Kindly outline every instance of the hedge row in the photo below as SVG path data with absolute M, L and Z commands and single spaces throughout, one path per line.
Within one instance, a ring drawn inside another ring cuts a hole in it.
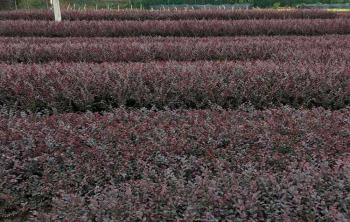
M 176 11 L 153 11 L 141 10 L 143 11 L 136 10 L 132 11 L 128 10 L 115 11 L 117 10 L 79 11 L 62 11 L 62 16 L 63 20 L 180 20 L 203 19 L 233 20 L 254 19 L 330 19 L 339 17 L 338 14 L 324 10 L 296 10 L 280 11 L 268 9 L 269 10 L 194 10 L 186 11 L 182 10 Z M 32 11 L 25 10 L 21 11 L 0 11 L 0 20 L 54 20 L 53 11 L 36 10 Z
M 60 112 L 75 111 L 102 111 L 121 106 L 134 107 L 138 108 L 155 106 L 162 109 L 166 107 L 172 108 L 191 108 L 202 109 L 216 105 L 226 108 L 236 108 L 243 104 L 249 104 L 259 109 L 274 106 L 288 105 L 294 107 L 323 107 L 333 109 L 343 108 L 350 105 L 350 71 L 348 63 L 340 62 L 327 64 L 299 62 L 277 63 L 270 61 L 256 61 L 254 62 L 189 62 L 181 63 L 177 62 L 145 63 L 121 63 L 117 64 L 107 63 L 100 64 L 78 63 L 67 64 L 63 63 L 54 63 L 43 65 L 4 65 L 0 65 L 0 100 L 3 105 L 21 110 L 40 111 L 46 109 Z
M 140 111 L 130 112 L 120 109 L 103 115 L 89 113 L 46 116 L 1 114 L 0 123 L 0 202 L 0 218 L 9 220 L 56 221 L 170 221 L 180 220 L 189 221 L 201 220 L 210 221 L 345 221 L 349 218 L 350 150 L 350 109 L 332 112 L 321 109 L 297 110 L 283 108 L 278 110 L 254 111 L 249 112 L 239 111 L 202 110 L 184 111 Z
M 311 44 L 315 41 L 315 46 L 326 44 L 330 46 L 342 47 L 349 48 L 348 43 L 350 35 L 346 35 L 330 34 L 332 35 L 314 36 L 299 36 L 295 35 L 287 36 L 245 36 L 223 37 L 206 37 L 199 38 L 191 37 L 165 37 L 157 36 L 153 37 L 149 36 L 127 37 L 116 38 L 102 37 L 65 37 L 67 38 L 52 37 L 0 37 L 0 44 L 26 43 L 35 44 L 46 44 L 67 43 L 65 42 L 74 43 L 121 43 L 125 44 L 136 43 L 145 43 L 164 42 L 168 43 L 173 42 L 181 42 L 192 41 L 192 43 L 198 42 L 202 42 L 221 41 L 227 43 L 232 42 L 230 43 L 237 42 L 240 44 L 247 41 L 253 42 L 254 41 L 263 41 L 267 43 L 274 41 L 296 42 L 300 45 L 300 42 L 307 42 L 307 44 Z
M 53 61 L 70 62 L 147 62 L 157 60 L 165 61 L 170 60 L 184 61 L 207 60 L 252 60 L 257 59 L 261 60 L 272 59 L 277 61 L 306 60 L 315 62 L 344 61 L 350 62 L 350 40 L 349 36 L 328 36 L 326 37 L 258 37 L 214 38 L 129 38 L 122 39 L 114 38 L 94 38 L 90 39 L 82 38 L 53 39 L 43 38 L 0 38 L 0 61 L 8 63 L 16 63 L 20 62 L 29 63 L 40 63 Z
M 349 20 L 350 16 L 350 13 L 348 12 L 338 12 L 337 15 L 337 17 L 342 18 L 348 18 Z
M 233 21 L 217 20 L 192 20 L 170 21 L 161 21 L 157 20 L 153 21 L 72 21 L 66 22 L 36 21 L 14 20 L 0 21 L 0 36 L 16 36 L 20 37 L 31 36 L 56 37 L 117 37 L 140 36 L 182 36 L 195 37 L 218 36 L 234 36 L 247 35 L 251 36 L 264 35 L 314 35 L 337 34 L 350 34 L 350 19 L 287 19 L 283 20 L 237 20 Z

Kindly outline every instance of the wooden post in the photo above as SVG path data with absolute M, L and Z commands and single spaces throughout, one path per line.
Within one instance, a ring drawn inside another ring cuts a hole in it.
M 53 7 L 54 11 L 55 21 L 60 22 L 62 20 L 61 16 L 61 12 L 60 7 L 59 0 L 53 0 Z

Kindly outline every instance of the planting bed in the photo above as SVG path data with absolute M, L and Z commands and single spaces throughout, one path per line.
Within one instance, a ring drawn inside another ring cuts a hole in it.
M 0 221 L 237 221 L 350 221 L 350 13 L 336 13 L 313 10 L 293 10 L 289 11 L 259 10 L 135 11 L 63 11 L 63 22 L 55 23 L 49 11 L 24 11 L 0 12 Z
M 300 62 L 296 67 L 295 62 L 277 63 L 270 61 L 236 62 L 215 62 L 203 61 L 205 62 L 129 63 L 105 63 L 101 64 L 81 63 L 68 64 L 64 63 L 51 63 L 44 65 L 0 65 L 0 97 L 3 104 L 18 109 L 35 111 L 45 109 L 62 111 L 83 111 L 87 110 L 100 111 L 123 105 L 129 107 L 150 107 L 155 106 L 159 108 L 209 108 L 213 105 L 218 105 L 224 108 L 235 108 L 246 103 L 260 109 L 273 106 L 286 105 L 297 107 L 310 107 L 319 106 L 334 109 L 343 108 L 350 105 L 350 70 L 349 63 L 341 62 L 325 64 Z
M 267 35 L 314 35 L 337 34 L 350 34 L 350 19 L 282 19 L 280 20 L 188 20 L 172 21 L 166 20 L 162 21 L 158 20 L 134 21 L 65 21 L 58 23 L 51 21 L 38 21 L 12 20 L 0 21 L 0 36 L 17 36 L 21 37 L 30 36 L 61 37 L 117 37 L 140 36 L 179 36 L 196 37 L 219 36 L 239 36 L 246 35 L 250 36 Z
M 286 37 L 227 37 L 205 38 L 176 38 L 172 37 L 160 38 L 153 38 L 149 37 L 143 38 L 66 38 L 0 38 L 0 61 L 8 63 L 40 63 L 52 61 L 69 62 L 147 62 L 155 60 L 167 61 L 168 60 L 186 61 L 205 60 L 261 60 L 272 59 L 276 61 L 300 61 L 321 62 L 326 63 L 330 61 L 350 61 L 350 35 L 334 35 L 336 36 L 298 37 L 294 36 Z
M 1 154 L 0 161 L 2 184 L 2 216 L 13 215 L 45 221 L 62 219 L 70 221 L 80 218 L 93 218 L 98 221 L 109 220 L 140 220 L 144 218 L 157 221 L 182 219 L 187 221 L 220 219 L 233 220 L 312 220 L 316 218 L 327 220 L 347 220 L 349 207 L 350 115 L 349 109 L 330 112 L 323 109 L 301 110 L 284 108 L 262 111 L 225 111 L 215 110 L 197 111 L 128 111 L 120 109 L 104 114 L 68 114 L 39 117 L 35 115 L 3 114 L 0 119 L 1 139 Z
M 347 13 L 335 13 L 324 10 L 291 10 L 280 12 L 282 11 L 270 10 L 194 10 L 186 11 L 182 10 L 176 11 L 150 11 L 138 10 L 130 11 L 126 10 L 118 11 L 113 10 L 83 11 L 72 11 L 68 10 L 62 12 L 62 18 L 65 20 L 175 20 L 198 19 L 210 19 L 231 20 L 254 19 L 330 19 L 345 16 Z M 36 11 L 6 11 L 0 12 L 0 20 L 53 20 L 54 17 L 51 11 L 38 10 Z

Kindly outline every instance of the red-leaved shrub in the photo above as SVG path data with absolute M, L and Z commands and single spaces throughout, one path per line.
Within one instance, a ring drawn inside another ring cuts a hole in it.
M 179 20 L 202 19 L 234 20 L 251 19 L 330 19 L 345 16 L 340 13 L 329 12 L 325 10 L 293 10 L 279 11 L 268 9 L 260 9 L 258 10 L 190 10 L 186 11 L 182 10 L 174 11 L 155 11 L 141 10 L 143 11 L 135 10 L 122 10 L 118 11 L 114 10 L 102 10 L 94 11 L 96 10 L 79 11 L 67 10 L 62 11 L 62 16 L 63 20 Z M 16 11 L 0 11 L 0 20 L 53 20 L 54 18 L 53 12 L 48 10 L 18 10 Z
M 52 61 L 71 62 L 147 62 L 155 60 L 160 60 L 164 61 L 171 60 L 184 61 L 207 60 L 253 60 L 257 59 L 261 60 L 272 59 L 276 61 L 306 61 L 324 63 L 331 61 L 350 61 L 350 40 L 349 36 L 333 35 L 332 36 L 308 37 L 293 36 L 283 37 L 239 37 L 183 38 L 163 37 L 157 38 L 153 37 L 131 38 L 36 38 L 0 38 L 0 60 L 9 63 L 16 63 L 20 62 L 29 63 L 39 63 Z
M 350 34 L 350 19 L 343 18 L 341 19 L 296 19 L 274 20 L 188 20 L 172 21 L 166 20 L 162 21 L 158 20 L 134 21 L 64 21 L 59 23 L 52 21 L 38 21 L 12 20 L 0 21 L 0 36 L 16 36 L 20 37 L 29 36 L 58 37 L 117 37 L 140 36 L 185 36 L 192 37 L 227 36 L 238 36 L 247 35 L 251 36 L 266 35 L 314 35 L 337 34 Z
M 214 104 L 226 108 L 235 108 L 245 103 L 249 103 L 257 108 L 285 105 L 296 107 L 316 107 L 320 106 L 333 109 L 343 108 L 350 105 L 350 71 L 348 63 L 341 62 L 325 64 L 319 63 L 295 62 L 277 63 L 270 61 L 256 61 L 252 62 L 189 62 L 181 63 L 177 62 L 139 63 L 104 63 L 100 64 L 82 63 L 51 63 L 43 65 L 4 65 L 0 65 L 0 97 L 2 104 L 22 110 L 28 109 L 34 111 L 45 109 L 62 111 L 83 111 L 87 110 L 98 111 L 105 110 L 123 105 L 129 107 L 188 108 L 207 108 Z
M 347 221 L 349 217 L 350 202 L 349 197 L 350 171 L 350 109 L 329 112 L 323 109 L 301 110 L 284 108 L 262 111 L 225 111 L 221 110 L 153 111 L 142 110 L 130 112 L 120 109 L 103 115 L 90 113 L 44 116 L 9 113 L 2 113 L 0 119 L 0 218 L 40 221 L 172 221 L 177 220 L 192 221 L 199 220 L 222 221 L 226 220 L 241 221 L 316 221 Z
M 280 12 L 271 10 L 233 11 L 204 10 L 200 11 L 89 11 L 83 12 L 63 11 L 63 19 L 76 21 L 53 22 L 49 11 L 23 12 L 0 12 L 0 221 L 248 221 L 350 221 L 350 34 L 350 13 L 332 13 L 324 11 L 293 10 Z

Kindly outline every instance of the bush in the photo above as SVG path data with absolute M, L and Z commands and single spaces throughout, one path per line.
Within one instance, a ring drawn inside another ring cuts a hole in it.
M 308 220 L 346 220 L 350 206 L 348 196 L 350 164 L 349 147 L 350 140 L 348 119 L 350 115 L 349 109 L 331 112 L 322 109 L 300 110 L 284 108 L 262 111 L 222 111 L 218 110 L 162 111 L 158 112 L 142 110 L 130 112 L 120 109 L 103 115 L 89 113 L 46 116 L 1 113 L 0 122 L 1 136 L 0 175 L 2 182 L 0 186 L 0 218 L 40 221 L 60 220 L 69 221 L 129 221 L 144 220 L 149 221 L 184 220 L 188 221 L 199 220 L 287 220 L 293 221 Z
M 341 62 L 329 64 L 299 62 L 296 66 L 293 62 L 287 63 L 276 63 L 269 61 L 258 61 L 254 62 L 210 62 L 180 63 L 176 62 L 160 63 L 152 63 L 88 64 L 81 63 L 75 64 L 53 63 L 45 65 L 0 65 L 0 73 L 1 101 L 8 106 L 23 110 L 39 111 L 45 109 L 61 111 L 101 111 L 120 106 L 134 107 L 183 108 L 208 108 L 215 104 L 225 108 L 236 108 L 243 104 L 248 103 L 257 108 L 286 105 L 297 107 L 322 107 L 334 109 L 344 108 L 350 104 L 350 91 L 348 82 L 350 73 L 347 63 Z
M 305 61 L 325 63 L 332 61 L 350 61 L 350 39 L 346 36 L 299 37 L 246 37 L 224 38 L 137 38 L 68 38 L 64 39 L 60 38 L 0 38 L 0 61 L 11 63 L 41 63 L 53 61 L 68 62 L 147 62 L 156 60 L 161 61 L 175 60 L 180 61 L 215 60 L 263 60 L 272 59 L 276 61 Z
M 295 19 L 273 20 L 234 20 L 230 21 L 220 20 L 200 20 L 162 21 L 157 20 L 153 21 L 74 21 L 64 22 L 36 21 L 14 20 L 0 21 L 0 36 L 16 36 L 20 37 L 31 36 L 54 37 L 117 37 L 140 36 L 185 36 L 192 37 L 227 36 L 237 36 L 246 35 L 250 36 L 265 35 L 314 35 L 337 34 L 350 34 L 350 19 Z
M 337 13 L 328 12 L 325 10 L 291 10 L 287 11 L 265 10 L 204 10 L 186 11 L 182 10 L 178 11 L 129 11 L 125 10 L 119 11 L 114 10 L 82 11 L 72 11 L 62 11 L 62 16 L 63 20 L 179 20 L 202 19 L 234 20 L 251 19 L 329 19 L 338 17 Z M 21 10 L 23 11 L 0 11 L 0 20 L 54 20 L 53 11 L 36 10 L 38 11 L 33 10 L 29 11 Z

